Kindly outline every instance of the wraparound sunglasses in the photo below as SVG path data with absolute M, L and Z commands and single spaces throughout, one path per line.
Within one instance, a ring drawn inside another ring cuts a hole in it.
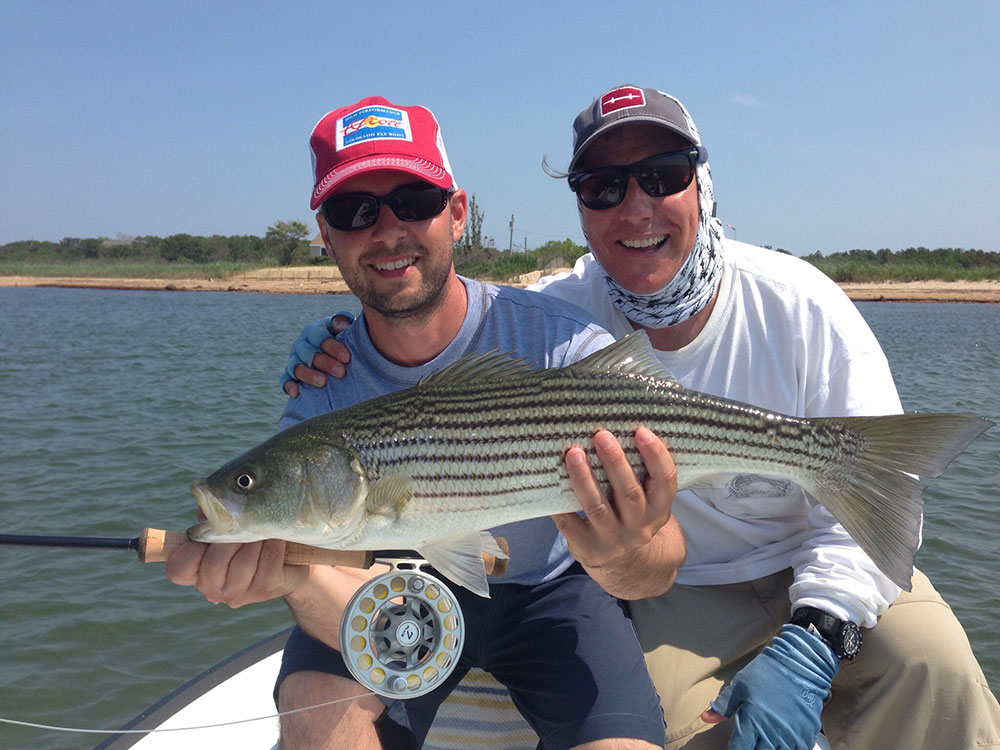
M 358 231 L 372 226 L 377 222 L 382 205 L 388 206 L 399 220 L 409 222 L 426 220 L 438 215 L 443 211 L 453 190 L 436 187 L 427 183 L 415 183 L 401 186 L 384 196 L 378 196 L 368 193 L 349 193 L 334 195 L 324 202 L 321 209 L 329 225 L 341 231 Z
M 663 197 L 683 191 L 693 180 L 697 164 L 707 161 L 707 151 L 702 145 L 655 155 L 629 165 L 600 167 L 592 170 L 572 172 L 568 175 L 568 185 L 586 208 L 597 210 L 609 209 L 621 203 L 626 194 L 630 177 L 634 177 L 642 189 L 652 197 Z

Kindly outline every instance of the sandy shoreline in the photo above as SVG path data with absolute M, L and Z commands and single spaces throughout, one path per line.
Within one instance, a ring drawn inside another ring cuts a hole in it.
M 227 291 L 240 292 L 333 294 L 350 293 L 335 266 L 255 270 L 226 278 L 195 278 L 175 279 L 0 276 L 0 286 L 17 286 L 190 291 Z M 851 299 L 858 301 L 902 301 L 927 302 L 1000 303 L 1000 280 L 951 282 L 930 280 L 913 282 L 867 283 L 846 283 L 840 285 Z M 523 286 L 537 279 L 541 272 L 536 272 L 509 283 L 516 286 Z

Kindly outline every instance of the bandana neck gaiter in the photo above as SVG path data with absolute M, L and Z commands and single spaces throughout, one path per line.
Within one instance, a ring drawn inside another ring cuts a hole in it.
M 692 251 L 683 265 L 667 285 L 655 292 L 644 294 L 634 293 L 621 286 L 605 271 L 605 281 L 612 303 L 631 321 L 646 328 L 659 329 L 675 325 L 691 317 L 705 308 L 713 298 L 721 278 L 723 234 L 722 225 L 719 219 L 713 216 L 714 198 L 709 165 L 705 162 L 697 166 L 696 175 L 698 189 L 699 227 Z

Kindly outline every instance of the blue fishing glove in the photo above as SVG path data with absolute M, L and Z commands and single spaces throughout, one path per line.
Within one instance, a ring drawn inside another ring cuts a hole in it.
M 293 343 L 289 358 L 280 380 L 280 386 L 283 390 L 286 383 L 290 381 L 297 381 L 294 372 L 295 367 L 300 363 L 312 368 L 313 357 L 322 350 L 320 346 L 324 340 L 336 336 L 332 327 L 332 319 L 338 317 L 344 317 L 353 322 L 356 318 L 351 312 L 341 311 L 332 316 L 314 321 L 305 326 L 299 336 Z
M 820 715 L 834 677 L 839 669 L 839 660 L 829 646 L 818 636 L 797 625 L 786 624 L 768 647 L 737 674 L 711 705 L 716 711 L 735 720 L 728 750 L 750 750 L 772 748 L 787 750 L 812 750 L 821 727 Z

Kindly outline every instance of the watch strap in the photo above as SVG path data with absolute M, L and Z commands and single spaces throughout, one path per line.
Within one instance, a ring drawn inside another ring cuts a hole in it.
M 860 631 L 857 625 L 848 621 L 842 620 L 824 611 L 814 607 L 807 606 L 796 609 L 791 618 L 790 623 L 804 628 L 818 635 L 834 652 L 839 659 L 852 659 L 856 656 L 861 643 Z

